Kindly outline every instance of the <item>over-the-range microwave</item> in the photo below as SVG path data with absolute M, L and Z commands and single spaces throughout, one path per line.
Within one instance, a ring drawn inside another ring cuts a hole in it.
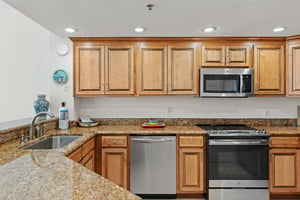
M 201 68 L 200 71 L 200 97 L 246 97 L 253 96 L 253 69 L 233 68 Z

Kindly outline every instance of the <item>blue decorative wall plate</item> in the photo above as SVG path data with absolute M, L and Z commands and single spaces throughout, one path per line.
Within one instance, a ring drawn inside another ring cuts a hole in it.
M 53 79 L 56 83 L 60 84 L 64 84 L 67 83 L 68 79 L 68 75 L 64 70 L 60 69 L 59 69 L 55 71 L 53 75 Z

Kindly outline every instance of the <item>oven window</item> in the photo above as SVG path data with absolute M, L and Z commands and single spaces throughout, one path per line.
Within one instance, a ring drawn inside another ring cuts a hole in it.
M 209 173 L 209 179 L 212 180 L 268 180 L 268 146 L 237 145 L 213 145 L 209 147 L 208 167 Z
M 236 93 L 240 91 L 240 76 L 238 75 L 204 75 L 204 91 L 210 93 Z

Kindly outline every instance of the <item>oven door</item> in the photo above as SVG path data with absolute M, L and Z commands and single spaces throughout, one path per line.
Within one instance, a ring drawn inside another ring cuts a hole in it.
M 208 147 L 208 170 L 209 188 L 268 188 L 268 178 L 269 155 L 268 150 L 269 152 L 268 139 L 210 139 Z

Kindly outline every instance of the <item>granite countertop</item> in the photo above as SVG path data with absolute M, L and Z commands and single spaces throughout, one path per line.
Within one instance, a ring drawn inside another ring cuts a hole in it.
M 51 135 L 78 135 L 83 136 L 68 145 L 63 149 L 57 150 L 24 150 L 17 140 L 0 145 L 0 174 L 1 178 L 0 183 L 0 199 L 57 199 L 85 199 L 87 200 L 92 199 L 131 200 L 140 199 L 139 197 L 120 187 L 115 184 L 66 157 L 68 155 L 91 138 L 98 134 L 186 134 L 205 134 L 205 131 L 195 126 L 168 126 L 164 128 L 143 128 L 139 126 L 98 126 L 100 127 L 87 128 L 75 127 L 68 130 L 57 130 L 49 131 L 46 136 L 34 140 L 26 143 L 28 145 Z
M 13 200 L 19 199 L 26 200 L 47 200 L 51 199 L 60 200 L 92 200 L 96 199 L 115 200 L 119 199 L 126 200 L 139 200 L 140 198 L 121 187 L 120 187 L 106 179 L 75 162 L 65 157 L 62 152 L 54 150 L 36 150 L 30 152 L 15 160 L 4 165 L 0 166 L 0 199 Z
M 195 126 L 167 126 L 163 128 L 143 128 L 140 126 L 97 126 L 99 127 L 87 128 L 77 127 L 67 130 L 53 130 L 48 132 L 46 136 L 27 143 L 26 145 L 35 142 L 51 135 L 78 135 L 83 136 L 68 145 L 63 149 L 57 150 L 25 150 L 20 148 L 19 141 L 13 141 L 0 145 L 0 199 L 60 199 L 115 199 L 134 200 L 140 198 L 97 174 L 87 169 L 81 165 L 65 157 L 97 134 L 197 134 L 206 135 L 204 130 Z M 284 126 L 253 126 L 256 128 L 265 129 L 273 136 L 300 136 L 300 127 Z
M 300 126 L 252 126 L 258 129 L 264 129 L 273 137 L 277 137 L 281 136 L 290 137 L 300 136 Z

